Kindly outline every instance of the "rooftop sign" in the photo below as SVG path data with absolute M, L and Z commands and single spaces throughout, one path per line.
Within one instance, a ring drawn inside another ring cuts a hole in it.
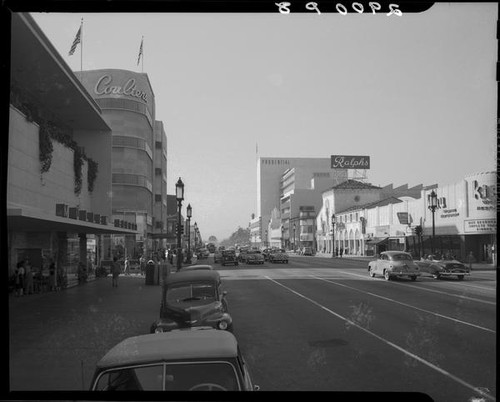
M 370 156 L 358 156 L 336 155 L 331 155 L 331 168 L 338 169 L 370 169 Z

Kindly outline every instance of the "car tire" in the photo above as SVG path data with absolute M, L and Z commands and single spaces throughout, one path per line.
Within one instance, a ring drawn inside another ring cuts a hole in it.
M 418 276 L 413 275 L 415 276 L 412 276 L 410 277 L 412 281 L 416 281 L 417 277 Z
M 370 277 L 374 278 L 375 276 L 375 274 L 372 267 L 370 265 L 369 269 L 369 273 Z
M 386 281 L 390 281 L 391 280 L 391 276 L 388 270 L 385 270 L 384 273 L 384 277 Z
M 464 279 L 464 275 L 458 275 L 457 277 L 459 281 L 463 280 Z
M 435 273 L 434 275 L 433 273 L 433 278 L 437 280 L 441 279 L 441 277 L 439 273 Z

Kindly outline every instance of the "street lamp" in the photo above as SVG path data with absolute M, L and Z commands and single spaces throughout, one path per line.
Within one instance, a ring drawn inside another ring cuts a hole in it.
M 332 258 L 336 257 L 335 256 L 335 214 L 332 214 L 331 220 L 332 232 Z
M 190 264 L 191 264 L 191 259 L 190 240 L 190 220 L 192 216 L 192 208 L 189 203 L 187 207 L 187 226 L 188 242 L 188 246 L 187 263 Z
M 180 177 L 179 178 L 176 184 L 176 197 L 178 209 L 177 235 L 177 271 L 181 270 L 182 264 L 182 254 L 181 233 L 182 224 L 181 221 L 181 212 L 182 202 L 184 199 L 184 185 Z
M 294 241 L 293 247 L 293 251 L 296 252 L 296 223 L 293 224 Z
M 437 201 L 437 195 L 433 189 L 428 199 L 429 204 L 428 207 L 432 213 L 432 228 L 431 249 L 431 254 L 434 254 L 434 248 L 435 228 L 435 210 L 436 210 L 438 206 Z
M 266 228 L 265 233 L 265 241 L 264 245 L 267 249 L 268 245 L 268 231 Z
M 284 233 L 285 229 L 282 225 L 281 230 L 281 248 L 284 248 L 283 241 L 284 243 Z

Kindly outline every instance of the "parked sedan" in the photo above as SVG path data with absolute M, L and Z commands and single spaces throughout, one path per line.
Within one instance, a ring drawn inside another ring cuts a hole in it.
M 375 277 L 377 274 L 383 276 L 387 280 L 397 277 L 406 277 L 415 280 L 421 274 L 418 265 L 413 260 L 411 254 L 399 251 L 387 251 L 381 253 L 375 261 L 369 261 L 368 270 L 371 277 Z
M 283 250 L 273 250 L 269 255 L 269 262 L 276 263 L 288 263 L 288 254 Z
M 232 331 L 233 326 L 232 319 L 228 311 L 226 296 L 227 292 L 222 290 L 222 285 L 219 273 L 215 270 L 202 269 L 202 270 L 179 271 L 168 276 L 162 286 L 162 297 L 160 307 L 160 317 L 151 325 L 150 332 L 165 332 L 180 328 L 208 326 L 218 329 Z
M 249 250 L 244 261 L 248 264 L 264 264 L 264 257 L 260 251 L 261 250 Z
M 90 388 L 93 391 L 243 391 L 259 390 L 259 387 L 253 384 L 248 367 L 241 353 L 236 339 L 231 333 L 209 329 L 196 329 L 178 330 L 167 333 L 143 335 L 127 338 L 109 350 L 97 364 Z
M 437 279 L 444 277 L 456 276 L 458 280 L 463 280 L 466 275 L 470 275 L 470 272 L 466 265 L 457 260 L 453 259 L 445 259 L 437 255 L 429 255 L 417 264 L 420 266 L 420 271 Z
M 222 261 L 222 255 L 223 251 L 221 250 L 216 250 L 214 254 L 214 263 L 218 263 Z

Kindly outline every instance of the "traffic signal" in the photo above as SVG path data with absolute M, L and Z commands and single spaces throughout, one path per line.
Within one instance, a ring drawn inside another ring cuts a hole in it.
M 422 231 L 423 233 L 422 226 L 420 225 L 418 225 L 414 227 L 414 231 L 415 235 L 420 236 L 418 237 L 422 236 Z

